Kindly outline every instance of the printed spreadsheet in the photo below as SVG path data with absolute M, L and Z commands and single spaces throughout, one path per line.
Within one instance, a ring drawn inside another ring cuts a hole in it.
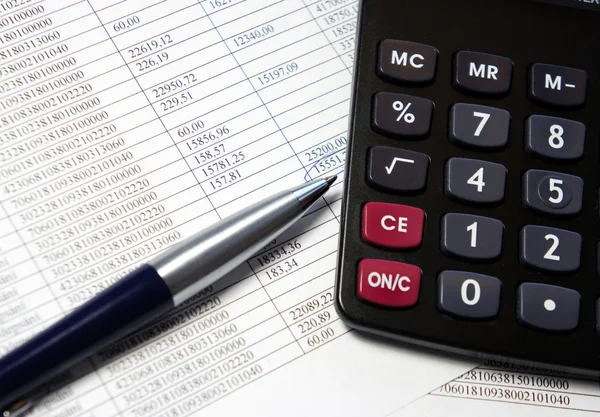
M 300 182 L 343 171 L 357 2 L 345 0 L 307 1 L 218 0 L 138 1 L 23 1 L 0 2 L 0 202 L 0 355 L 5 353 L 84 302 L 169 245 L 265 196 Z M 58 394 L 59 402 L 71 402 L 69 415 L 92 410 L 96 416 L 185 415 L 347 332 L 333 308 L 333 284 L 340 209 L 341 176 L 336 185 L 308 215 L 245 264 L 224 285 L 210 287 L 161 320 L 97 354 L 90 362 L 94 375 Z M 46 415 L 56 401 L 50 401 L 35 414 Z

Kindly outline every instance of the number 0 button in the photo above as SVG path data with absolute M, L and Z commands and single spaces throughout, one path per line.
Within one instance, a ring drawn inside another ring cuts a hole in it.
M 520 260 L 522 264 L 545 271 L 556 272 L 573 272 L 579 268 L 581 252 L 582 240 L 581 236 L 577 233 L 565 230 L 541 226 L 528 225 L 521 230 L 520 239 Z
M 499 310 L 501 286 L 500 279 L 491 276 L 461 271 L 443 271 L 438 278 L 438 309 L 446 313 L 462 318 L 484 319 L 496 316 Z
M 465 214 L 449 213 L 444 216 L 442 220 L 441 241 L 441 249 L 444 253 L 473 260 L 490 260 L 499 257 L 501 253 L 504 226 L 502 222 L 498 220 L 486 217 Z
M 445 174 L 445 194 L 449 197 L 473 203 L 497 203 L 503 200 L 504 195 L 507 171 L 505 167 L 499 164 L 467 158 L 452 158 L 446 163 Z

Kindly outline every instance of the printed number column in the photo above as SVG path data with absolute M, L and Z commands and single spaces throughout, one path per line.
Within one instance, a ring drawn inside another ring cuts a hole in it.
M 302 1 L 291 1 L 266 7 L 248 16 L 247 20 L 240 18 L 219 28 L 227 42 L 287 141 L 295 162 L 302 161 L 302 179 L 306 180 L 340 172 L 343 166 L 346 141 L 347 112 L 350 78 L 348 71 Z M 250 263 L 252 267 L 305 352 L 346 331 L 338 322 L 333 307 L 332 289 L 336 256 L 338 223 L 331 208 L 321 205 L 316 206 L 313 212 L 275 241 Z M 253 25 L 255 21 L 269 22 L 257 27 Z M 288 184 L 293 179 L 286 177 Z
M 116 111 L 114 105 L 122 96 L 104 93 L 114 87 L 101 75 L 119 65 L 110 57 L 115 51 L 88 3 L 83 2 L 61 1 L 34 4 L 8 1 L 3 3 L 0 59 L 2 120 L 0 124 L 0 151 L 2 162 L 0 174 L 0 198 L 16 234 L 3 235 L 4 265 L 10 264 L 10 273 L 5 275 L 8 293 L 21 297 L 13 303 L 4 304 L 4 317 L 8 319 L 11 311 L 19 311 L 17 322 L 3 321 L 0 327 L 5 335 L 10 334 L 10 340 L 0 341 L 3 351 L 20 343 L 58 318 L 72 306 L 56 301 L 65 291 L 62 286 L 69 269 L 76 269 L 85 264 L 84 258 L 74 258 L 78 244 L 67 246 L 84 229 L 68 232 L 69 216 L 84 217 L 98 205 L 82 206 L 83 201 L 92 197 L 97 190 L 88 183 L 100 177 L 110 164 L 119 164 L 128 158 L 121 156 L 115 157 L 115 149 L 121 145 L 107 144 L 115 130 L 106 122 Z M 89 374 L 81 381 L 49 396 L 36 409 L 33 415 L 47 415 L 51 412 L 70 413 L 93 410 L 106 416 L 116 412 L 98 378 L 87 363 L 72 371 Z M 17 236 L 25 245 L 10 251 Z M 71 282 L 85 288 L 86 279 Z M 114 83 L 120 83 L 119 72 L 114 71 Z M 50 285 L 45 290 L 40 286 L 42 282 Z
M 197 191 L 202 193 L 198 181 L 216 206 L 213 192 L 233 186 L 244 178 L 245 172 L 237 166 L 245 160 L 240 148 L 266 132 L 251 128 L 261 116 L 259 112 L 250 113 L 262 104 L 243 81 L 243 75 L 198 2 L 145 2 L 134 12 L 119 3 L 109 8 L 98 10 L 98 14 L 162 124 L 167 130 L 181 163 L 185 165 Z M 98 366 L 103 366 L 99 372 L 118 407 L 125 415 L 137 416 L 142 413 L 180 415 L 192 412 L 238 386 L 251 381 L 269 371 L 256 362 L 293 340 L 274 307 L 246 264 L 229 277 L 230 281 L 207 289 L 164 319 L 103 351 L 93 361 Z M 183 207 L 178 223 L 185 226 L 180 229 L 182 237 L 216 221 L 219 216 L 212 210 L 210 219 L 193 216 L 198 209 L 192 207 L 180 190 L 178 204 Z M 239 284 L 223 290 L 223 285 L 230 285 L 241 280 Z M 179 187 L 179 181 L 170 187 Z

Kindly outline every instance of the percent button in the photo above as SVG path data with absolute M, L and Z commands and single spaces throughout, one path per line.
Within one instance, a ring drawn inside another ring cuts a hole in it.
M 375 94 L 373 109 L 372 121 L 373 129 L 379 132 L 396 137 L 413 137 L 426 136 L 430 133 L 434 104 L 432 101 L 420 97 L 386 92 Z

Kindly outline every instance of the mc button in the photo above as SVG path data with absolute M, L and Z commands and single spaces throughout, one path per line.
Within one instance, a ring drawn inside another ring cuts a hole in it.
M 425 215 L 424 211 L 418 208 L 398 204 L 375 202 L 369 202 L 363 207 L 362 218 L 362 238 L 364 241 L 372 244 L 394 249 L 407 249 L 414 248 L 420 245 L 422 240 L 423 230 Z
M 432 81 L 435 76 L 438 52 L 436 48 L 428 45 L 400 40 L 387 39 L 380 42 L 377 71 L 380 76 L 395 81 L 410 83 L 424 83 Z

